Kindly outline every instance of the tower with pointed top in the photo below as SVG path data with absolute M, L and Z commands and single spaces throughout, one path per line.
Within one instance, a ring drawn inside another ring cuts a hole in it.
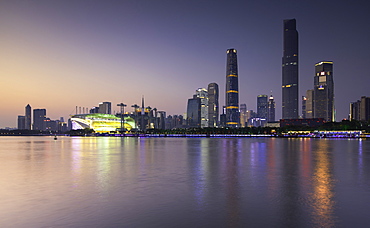
M 31 118 L 31 114 L 32 110 L 30 105 L 28 104 L 25 108 L 25 129 L 30 130 L 31 130 L 32 122 Z
M 239 127 L 239 105 L 238 82 L 238 72 L 237 57 L 237 53 L 236 49 L 228 49 L 227 52 L 226 75 L 226 97 L 225 102 L 226 100 L 226 127 Z

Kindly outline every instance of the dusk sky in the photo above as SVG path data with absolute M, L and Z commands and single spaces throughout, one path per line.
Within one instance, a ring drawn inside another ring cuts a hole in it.
M 323 60 L 334 61 L 335 104 L 337 112 L 337 122 L 348 117 L 349 103 L 358 100 L 362 96 L 370 96 L 370 3 L 365 1 L 223 1 L 180 0 L 84 1 L 33 1 L 1 0 L 0 5 L 0 100 L 0 128 L 17 126 L 17 115 L 24 115 L 24 107 L 28 104 L 33 108 L 46 108 L 48 117 L 52 119 L 66 118 L 75 113 L 75 106 L 91 108 L 104 101 L 110 101 L 115 112 L 119 110 L 116 104 L 123 102 L 132 110 L 131 105 L 140 103 L 143 95 L 146 105 L 165 111 L 168 115 L 185 114 L 187 99 L 191 98 L 197 88 L 205 87 L 212 82 L 218 83 L 220 90 L 220 107 L 224 105 L 226 75 L 226 49 L 237 48 L 239 71 L 239 102 L 247 104 L 247 109 L 256 111 L 256 95 L 273 93 L 276 103 L 276 119 L 281 118 L 281 76 L 283 20 L 296 18 L 299 35 L 299 91 L 300 97 L 313 88 L 314 64 Z

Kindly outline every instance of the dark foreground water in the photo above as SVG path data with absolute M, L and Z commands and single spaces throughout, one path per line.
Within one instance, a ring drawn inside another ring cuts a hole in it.
M 0 227 L 370 227 L 370 140 L 352 139 L 294 139 L 272 138 L 165 138 L 61 137 L 54 141 L 52 137 L 0 137 Z

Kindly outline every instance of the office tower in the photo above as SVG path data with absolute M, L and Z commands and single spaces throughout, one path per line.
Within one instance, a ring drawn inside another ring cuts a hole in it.
M 304 113 L 302 109 L 302 112 L 303 116 L 301 117 L 309 119 L 310 118 L 314 118 L 313 111 L 313 94 L 314 90 L 307 90 L 306 92 L 306 96 L 304 96 L 305 100 L 305 109 Z
M 268 96 L 266 95 L 258 95 L 257 98 L 257 117 L 264 119 L 267 119 L 268 113 Z
M 99 103 L 99 113 L 107 114 L 111 114 L 111 102 L 101 102 L 103 103 Z
M 31 114 L 32 110 L 30 105 L 28 104 L 25 108 L 25 125 L 24 129 L 31 130 L 32 123 L 31 118 Z
M 226 106 L 223 106 L 222 109 L 222 114 L 220 114 L 220 119 L 219 126 L 222 127 L 226 127 Z
M 240 104 L 240 123 L 241 127 L 246 127 L 246 122 L 248 121 L 247 116 L 247 108 L 246 104 Z
M 226 100 L 225 98 L 226 104 L 226 126 L 229 127 L 238 127 L 239 125 L 239 105 L 238 82 L 238 76 L 237 55 L 237 51 L 234 49 L 228 49 L 227 52 L 226 76 Z
M 25 121 L 26 117 L 24 116 L 18 115 L 17 122 L 17 128 L 20 130 L 26 129 L 25 126 Z
M 219 93 L 218 84 L 216 83 L 210 83 L 208 86 L 208 121 L 209 127 L 216 127 L 218 126 L 219 106 Z
M 361 99 L 355 102 L 350 103 L 350 120 L 367 121 L 369 121 L 370 119 L 370 97 L 362 96 Z
M 314 93 L 313 112 L 315 118 L 322 118 L 327 121 L 333 122 L 335 121 L 334 100 L 334 93 L 333 70 L 333 62 L 329 61 L 323 61 L 316 64 L 315 65 L 314 88 Z
M 46 109 L 34 109 L 33 112 L 33 130 L 39 130 L 43 131 L 46 130 L 45 119 L 46 121 Z
M 275 120 L 275 103 L 274 98 L 271 94 L 268 101 L 268 107 L 267 122 L 274 122 Z
M 208 103 L 208 91 L 204 88 L 198 88 L 200 89 L 196 90 L 196 95 L 200 100 L 200 127 L 208 127 L 208 108 L 209 110 Z
M 306 96 L 302 96 L 302 101 L 301 99 L 302 105 L 302 118 L 305 119 L 306 117 L 306 100 L 307 100 Z
M 201 103 L 200 98 L 199 98 L 195 95 L 192 97 L 194 98 L 188 99 L 187 110 L 187 125 L 190 127 L 200 127 L 201 107 Z
M 282 119 L 298 119 L 298 33 L 296 29 L 296 19 L 289 19 L 284 21 L 283 42 L 282 72 Z

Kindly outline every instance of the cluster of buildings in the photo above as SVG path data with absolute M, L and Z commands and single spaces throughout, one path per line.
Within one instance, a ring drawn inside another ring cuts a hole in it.
M 31 106 L 28 104 L 25 108 L 25 115 L 19 115 L 17 119 L 17 128 L 20 130 L 30 130 L 47 131 L 60 132 L 64 132 L 68 130 L 68 126 L 66 122 L 64 122 L 64 118 L 62 117 L 58 120 L 52 120 L 46 116 L 46 109 L 34 109 L 32 110 Z
M 284 20 L 283 35 L 282 80 L 282 118 L 278 123 L 275 119 L 275 104 L 274 97 L 263 94 L 257 96 L 257 112 L 247 109 L 247 104 L 239 104 L 237 49 L 227 49 L 226 72 L 225 103 L 220 110 L 219 99 L 219 85 L 214 82 L 209 84 L 207 88 L 198 88 L 192 98 L 188 99 L 186 112 L 184 116 L 180 115 L 166 116 L 166 111 L 159 111 L 155 108 L 145 107 L 143 97 L 141 106 L 134 103 L 132 112 L 124 111 L 126 104 L 117 104 L 120 108 L 120 112 L 112 114 L 112 102 L 103 102 L 91 109 L 87 108 L 76 107 L 76 114 L 71 116 L 68 126 L 63 120 L 51 120 L 47 118 L 45 109 L 33 109 L 33 122 L 31 122 L 31 107 L 27 104 L 24 116 L 18 116 L 18 129 L 62 131 L 69 129 L 78 129 L 91 128 L 98 132 L 105 132 L 129 130 L 165 129 L 184 128 L 227 127 L 232 128 L 258 126 L 269 126 L 276 127 L 288 125 L 316 125 L 335 121 L 333 61 L 321 61 L 315 64 L 314 84 L 312 89 L 306 91 L 306 95 L 301 98 L 303 114 L 299 115 L 299 80 L 298 69 L 299 63 L 298 40 L 298 33 L 295 19 Z M 358 101 L 350 104 L 350 111 L 349 120 L 370 121 L 370 97 L 362 97 Z

